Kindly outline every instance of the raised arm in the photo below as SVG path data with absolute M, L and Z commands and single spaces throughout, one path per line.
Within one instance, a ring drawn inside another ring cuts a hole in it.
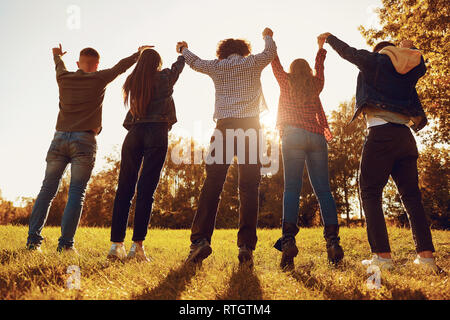
M 57 78 L 64 73 L 67 72 L 64 62 L 61 58 L 63 55 L 67 53 L 67 51 L 65 51 L 63 52 L 61 44 L 58 45 L 60 46 L 52 49 L 54 61 L 55 63 L 56 76 Z
M 374 58 L 379 54 L 377 53 L 370 52 L 366 50 L 360 50 L 353 48 L 333 35 L 327 33 L 320 36 L 326 35 L 326 41 L 341 57 L 355 65 L 362 71 L 375 67 L 376 62 Z
M 176 50 L 179 54 L 180 52 L 184 58 L 186 63 L 194 70 L 205 74 L 210 75 L 213 73 L 218 60 L 202 60 L 188 49 L 188 45 L 185 41 L 177 42 Z
M 273 60 L 272 60 L 271 64 L 274 75 L 278 82 L 280 84 L 287 81 L 288 80 L 288 76 L 286 72 L 284 70 L 279 59 L 278 55 L 277 54 Z
M 193 53 L 187 48 L 183 48 L 182 54 L 185 59 L 186 63 L 194 70 L 205 74 L 210 75 L 213 73 L 218 60 L 204 60 L 200 58 Z
M 170 84 L 173 85 L 175 84 L 184 68 L 185 64 L 185 59 L 184 57 L 180 55 L 175 63 L 172 64 L 170 71 Z
M 257 65 L 262 69 L 268 65 L 274 59 L 277 54 L 277 48 L 275 43 L 272 37 L 273 37 L 273 31 L 269 28 L 265 28 L 263 32 L 263 38 L 265 42 L 265 46 L 264 50 L 260 53 L 255 55 L 255 60 Z
M 112 81 L 118 76 L 123 73 L 133 65 L 138 60 L 140 52 L 138 51 L 130 56 L 119 61 L 116 65 L 109 69 L 106 69 L 99 71 L 99 76 L 103 78 L 104 79 L 106 83 L 108 83 Z
M 316 55 L 315 64 L 315 73 L 314 80 L 317 91 L 319 93 L 323 90 L 324 84 L 324 59 L 325 61 L 327 51 L 320 47 Z

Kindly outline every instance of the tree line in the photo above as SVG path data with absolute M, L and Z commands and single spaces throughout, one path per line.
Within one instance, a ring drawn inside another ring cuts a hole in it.
M 361 118 L 349 125 L 355 101 L 353 100 L 339 104 L 338 110 L 332 112 L 329 121 L 335 139 L 329 144 L 329 165 L 331 189 L 336 202 L 340 223 L 347 226 L 364 224 L 364 218 L 360 203 L 358 180 L 360 155 L 366 134 L 364 122 Z M 171 159 L 170 155 L 175 147 L 180 148 L 180 144 L 191 144 L 192 160 L 194 155 L 194 142 L 191 138 L 170 136 L 168 154 L 158 187 L 155 193 L 151 226 L 165 228 L 190 228 L 194 216 L 198 205 L 198 200 L 205 175 L 205 164 L 175 164 Z M 433 228 L 448 229 L 449 214 L 447 168 L 445 164 L 447 153 L 442 149 L 425 146 L 419 159 L 420 185 L 426 210 Z M 112 155 L 107 158 L 106 166 L 92 177 L 87 190 L 80 225 L 104 227 L 110 226 L 113 206 L 120 165 L 120 160 L 117 155 Z M 279 169 L 276 173 L 263 175 L 260 188 L 260 200 L 259 227 L 270 228 L 281 227 L 283 192 L 283 168 L 280 150 L 279 155 Z M 216 224 L 218 228 L 235 228 L 238 224 L 239 199 L 237 190 L 238 182 L 237 166 L 234 162 L 230 167 L 221 197 Z M 299 225 L 306 227 L 321 225 L 320 209 L 305 169 L 303 178 L 304 182 L 300 200 Z M 0 224 L 27 224 L 35 199 L 25 199 L 25 207 L 14 207 L 11 201 L 2 200 L 0 196 Z M 385 189 L 384 207 L 386 215 L 397 225 L 406 226 L 408 221 L 395 186 L 391 180 Z M 70 177 L 68 172 L 63 178 L 58 192 L 52 203 L 47 221 L 48 225 L 59 226 L 67 199 Z M 268 143 L 274 143 L 274 139 L 280 139 L 273 128 L 265 128 Z M 129 222 L 133 221 L 134 204 L 133 200 Z
M 449 77 L 450 61 L 447 57 L 450 45 L 448 27 L 450 20 L 445 0 L 382 0 L 382 6 L 378 11 L 381 29 L 358 27 L 368 44 L 373 45 L 380 40 L 389 40 L 395 43 L 409 38 L 422 52 L 427 64 L 428 72 L 417 84 L 418 92 L 429 119 L 429 125 L 418 134 L 422 143 L 418 164 L 420 184 L 424 206 L 433 228 L 449 229 L 450 203 L 449 199 L 448 160 L 449 127 L 446 122 L 450 106 L 450 84 Z M 335 139 L 329 145 L 329 165 L 331 189 L 337 205 L 340 223 L 347 225 L 364 224 L 364 214 L 361 208 L 358 188 L 359 162 L 365 135 L 365 125 L 360 118 L 348 127 L 354 104 L 354 99 L 340 104 L 328 119 Z M 174 228 L 190 228 L 198 203 L 198 199 L 205 174 L 204 165 L 174 164 L 168 156 L 155 197 L 151 225 L 155 227 Z M 111 155 L 104 169 L 92 177 L 87 192 L 81 224 L 92 226 L 109 226 L 111 218 L 120 162 L 117 156 Z M 260 188 L 260 204 L 259 227 L 273 228 L 281 226 L 283 187 L 283 171 L 280 151 L 279 153 L 280 170 L 274 175 L 263 175 Z M 221 198 L 217 220 L 217 227 L 222 228 L 236 227 L 238 219 L 237 168 L 234 163 L 230 168 Z M 299 224 L 303 226 L 313 226 L 321 224 L 318 205 L 305 170 L 299 210 Z M 408 221 L 394 183 L 391 178 L 384 191 L 383 205 L 386 214 L 394 223 L 407 227 Z M 2 199 L 0 192 L 0 224 L 14 223 L 26 225 L 35 199 L 27 198 L 23 207 L 15 207 L 12 202 Z M 59 225 L 66 201 L 70 178 L 66 176 L 62 181 L 59 191 L 51 206 L 48 224 Z M 171 136 L 168 154 L 179 144 L 194 144 L 189 138 Z M 278 138 L 273 129 L 266 128 L 269 143 Z

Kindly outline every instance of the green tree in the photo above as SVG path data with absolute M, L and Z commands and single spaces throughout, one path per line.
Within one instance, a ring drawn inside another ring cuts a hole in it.
M 448 166 L 448 153 L 445 149 L 441 149 L 430 147 L 428 147 L 421 152 L 418 160 L 419 176 L 419 184 L 422 194 L 422 199 L 426 212 L 430 219 L 431 225 L 433 228 L 450 229 L 450 200 L 449 196 L 450 192 L 449 187 L 449 179 L 448 179 L 450 170 Z
M 355 97 L 351 101 L 341 103 L 336 111 L 331 112 L 330 125 L 334 138 L 329 145 L 329 162 L 330 182 L 331 186 L 338 210 L 338 214 L 344 214 L 346 218 L 346 224 L 350 225 L 351 216 L 358 213 L 361 220 L 362 218 L 362 212 L 359 194 L 359 171 L 360 157 L 365 137 L 365 124 L 361 116 L 349 125 L 349 123 L 353 115 L 355 103 Z M 359 208 L 358 212 L 354 212 L 353 208 Z

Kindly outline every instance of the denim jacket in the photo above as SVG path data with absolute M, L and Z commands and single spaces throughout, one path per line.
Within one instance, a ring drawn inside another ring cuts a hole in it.
M 417 82 L 426 72 L 426 67 L 422 56 L 420 64 L 405 74 L 399 74 L 395 69 L 390 59 L 387 55 L 363 50 L 358 50 L 348 45 L 331 34 L 326 40 L 337 53 L 343 58 L 356 65 L 360 71 L 358 75 L 357 82 L 355 112 L 351 122 L 359 115 L 364 107 L 368 105 L 390 112 L 398 113 L 415 118 L 420 120 L 413 129 L 417 132 L 427 124 L 427 119 L 420 101 L 415 87 Z
M 156 86 L 151 100 L 146 109 L 147 111 L 145 117 L 134 117 L 129 110 L 127 114 L 123 126 L 128 130 L 135 124 L 141 123 L 162 122 L 167 122 L 170 130 L 173 124 L 177 122 L 175 106 L 172 96 L 173 92 L 173 87 L 183 69 L 185 64 L 185 60 L 183 56 L 179 56 L 176 62 L 172 64 L 171 68 L 166 68 L 159 72 L 158 82 Z

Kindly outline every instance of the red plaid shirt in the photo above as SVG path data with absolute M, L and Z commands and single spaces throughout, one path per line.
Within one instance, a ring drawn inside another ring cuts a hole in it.
M 313 79 L 316 92 L 308 98 L 301 100 L 291 93 L 289 82 L 289 75 L 283 69 L 278 56 L 277 55 L 271 64 L 274 74 L 280 86 L 280 92 L 279 105 L 277 117 L 277 127 L 282 131 L 284 126 L 289 125 L 302 128 L 308 131 L 324 135 L 328 142 L 333 138 L 320 100 L 319 95 L 323 88 L 324 84 L 324 62 L 326 55 L 326 50 L 322 48 L 317 53 L 315 63 L 315 68 L 316 74 Z

